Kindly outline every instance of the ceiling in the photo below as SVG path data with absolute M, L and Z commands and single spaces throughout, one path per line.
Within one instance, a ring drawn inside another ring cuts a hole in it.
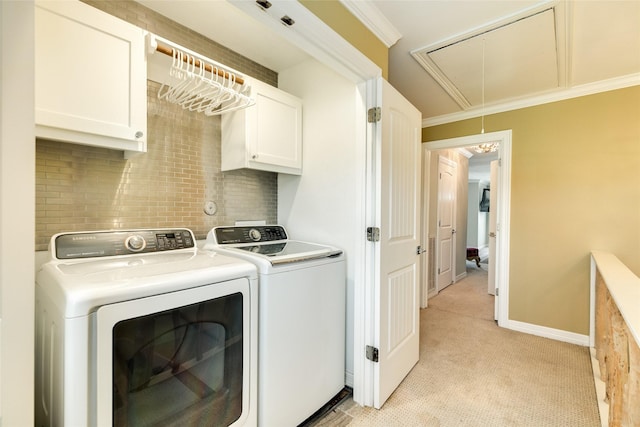
M 525 104 L 533 99 L 548 99 L 591 86 L 605 82 L 612 85 L 640 84 L 640 0 L 608 1 L 485 1 L 395 1 L 373 0 L 373 4 L 381 11 L 391 25 L 399 30 L 402 36 L 390 49 L 389 64 L 389 81 L 423 113 L 423 120 L 466 112 L 476 116 L 483 110 L 489 112 Z
M 548 101 L 620 87 L 640 84 L 640 0 L 593 0 L 565 1 L 489 0 L 448 1 L 434 0 L 340 0 L 389 47 L 389 82 L 422 112 L 424 126 L 492 113 Z M 264 30 L 263 26 L 225 0 L 137 0 L 142 4 L 275 71 L 280 71 L 306 59 L 307 55 L 273 32 Z

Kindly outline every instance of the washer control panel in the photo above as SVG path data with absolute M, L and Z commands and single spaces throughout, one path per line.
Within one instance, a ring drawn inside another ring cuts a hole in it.
M 52 252 L 57 259 L 71 259 L 113 256 L 148 253 L 195 248 L 195 237 L 190 229 L 158 229 L 156 230 L 132 230 L 65 233 L 55 235 L 52 239 Z
M 287 240 L 287 234 L 283 226 L 276 225 L 268 226 L 252 226 L 216 227 L 214 230 L 216 240 L 218 244 L 237 244 L 246 243 L 269 242 L 283 240 Z

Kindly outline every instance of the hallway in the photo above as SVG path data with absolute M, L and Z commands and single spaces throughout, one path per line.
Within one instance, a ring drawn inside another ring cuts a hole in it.
M 466 278 L 450 286 L 429 301 L 429 308 L 421 310 L 421 327 L 420 360 L 386 403 L 381 410 L 359 407 L 349 399 L 313 426 L 349 427 L 434 426 L 446 427 L 463 426 L 514 426 L 549 427 L 566 426 L 599 427 L 600 423 L 588 348 L 499 328 L 493 320 L 493 297 L 487 294 L 486 263 L 481 270 L 468 262 Z

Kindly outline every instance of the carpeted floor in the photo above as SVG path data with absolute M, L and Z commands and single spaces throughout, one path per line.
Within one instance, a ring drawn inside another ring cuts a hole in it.
M 429 301 L 429 308 L 421 310 L 421 327 L 420 360 L 381 409 L 363 408 L 348 399 L 312 426 L 348 427 L 437 426 L 443 427 L 466 426 L 599 427 L 600 423 L 588 348 L 569 344 L 499 328 L 493 320 L 493 297 L 486 293 L 486 263 L 481 270 L 468 263 L 468 278 L 450 286 Z

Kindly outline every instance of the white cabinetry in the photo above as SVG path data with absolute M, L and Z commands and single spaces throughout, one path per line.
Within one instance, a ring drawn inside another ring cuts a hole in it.
M 302 103 L 299 98 L 259 81 L 251 80 L 251 95 L 255 100 L 255 105 L 244 109 L 222 115 L 221 121 L 222 133 L 222 171 L 247 168 L 298 175 L 302 174 Z
M 122 150 L 129 153 L 146 151 L 147 114 L 146 99 L 146 67 L 144 30 L 78 1 L 37 1 L 35 11 L 35 117 L 37 137 Z

